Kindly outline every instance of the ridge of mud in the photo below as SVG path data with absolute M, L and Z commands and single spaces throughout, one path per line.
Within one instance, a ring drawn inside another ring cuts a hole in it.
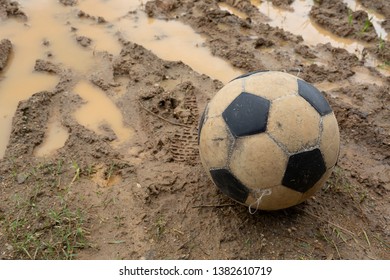
M 356 39 L 368 42 L 372 42 L 377 39 L 377 35 L 373 26 L 367 22 L 369 22 L 368 14 L 364 11 L 351 11 L 345 3 L 340 0 L 329 0 L 325 1 L 319 1 L 318 5 L 313 5 L 309 16 L 317 23 L 323 27 L 331 31 L 338 36 Z
M 376 45 L 370 46 L 366 49 L 370 52 L 374 54 L 381 60 L 382 60 L 385 65 L 390 65 L 390 42 L 388 41 L 386 41 L 380 40 L 378 44 Z
M 291 9 L 290 5 L 296 0 L 272 0 L 272 4 L 275 6 L 286 9 Z
M 207 3 L 199 2 L 193 3 L 188 1 L 183 5 L 177 5 L 178 1 L 170 1 L 174 4 L 168 7 L 159 1 L 148 1 L 145 6 L 146 13 L 151 17 L 160 17 L 172 19 L 178 19 L 189 25 L 198 32 L 204 35 L 213 55 L 221 57 L 229 61 L 235 67 L 243 69 L 247 71 L 271 69 L 270 65 L 263 63 L 264 59 L 260 52 L 262 48 L 273 45 L 281 46 L 284 42 L 289 42 L 295 44 L 302 42 L 302 38 L 260 22 L 253 23 L 251 17 L 244 20 L 230 14 L 229 12 L 220 10 L 216 2 Z M 257 8 L 250 4 L 249 1 L 240 1 L 235 7 L 243 9 L 250 14 L 259 14 Z M 285 68 L 291 68 L 292 63 L 286 60 L 283 54 L 278 55 L 278 62 L 285 64 L 291 64 Z M 227 37 L 230 42 L 227 42 Z
M 368 43 L 368 44 L 363 51 L 363 61 L 368 53 L 374 55 L 384 65 L 388 65 L 390 61 L 390 42 L 384 38 L 379 38 L 366 12 L 360 10 L 352 12 L 342 0 L 331 0 L 329 1 L 320 1 L 317 5 L 313 5 L 309 16 L 317 23 L 326 29 L 339 36 L 364 41 Z M 386 7 L 377 12 L 388 13 L 387 9 L 389 9 L 390 3 L 385 4 L 379 1 L 377 1 L 371 5 L 366 1 L 366 8 L 381 7 Z M 386 26 L 387 22 L 386 20 L 382 24 Z
M 20 8 L 20 6 L 18 2 L 10 0 L 0 0 L 0 18 L 15 17 L 23 20 L 27 20 L 27 16 Z
M 353 67 L 362 65 L 363 63 L 355 55 L 350 53 L 344 49 L 340 48 L 335 48 L 330 45 L 330 43 L 325 44 L 319 44 L 316 49 L 316 52 L 312 54 L 318 53 L 317 57 L 320 57 L 328 62 L 326 66 L 313 63 L 308 66 L 302 66 L 302 78 L 312 83 L 320 82 L 325 81 L 334 82 L 347 79 L 355 74 Z
M 79 0 L 59 0 L 59 2 L 65 6 L 73 6 L 77 5 L 78 1 Z
M 35 63 L 34 70 L 40 72 L 52 73 L 56 74 L 60 74 L 61 70 L 61 66 L 57 65 L 50 61 L 41 59 L 37 59 Z
M 357 0 L 357 2 L 362 4 L 365 7 L 369 9 L 371 9 L 383 15 L 388 21 L 390 18 L 390 3 L 389 1 L 371 0 Z
M 33 149 L 43 142 L 45 126 L 48 120 L 50 103 L 53 93 L 45 91 L 43 92 L 39 92 L 35 94 L 27 100 L 20 102 L 13 119 L 12 128 L 9 143 L 13 143 L 12 145 L 8 145 L 5 154 L 5 158 L 16 157 L 16 158 L 29 156 L 33 156 Z M 38 110 L 35 108 L 41 108 Z
M 390 95 L 388 94 L 390 90 L 390 86 L 378 86 L 374 84 L 367 84 L 363 85 L 354 85 L 337 89 L 329 92 L 328 97 L 339 121 L 339 125 L 346 137 L 359 143 L 365 142 L 367 146 L 371 148 L 371 150 L 385 159 L 390 159 L 390 111 L 387 105 L 390 101 Z M 330 96 L 338 96 L 335 98 L 330 98 Z M 342 100 L 347 98 L 348 102 Z
M 385 29 L 387 33 L 390 33 L 390 19 L 385 19 L 381 24 L 384 29 Z
M 2 71 L 6 66 L 10 55 L 12 50 L 12 45 L 11 41 L 7 39 L 4 39 L 0 41 L 0 71 Z

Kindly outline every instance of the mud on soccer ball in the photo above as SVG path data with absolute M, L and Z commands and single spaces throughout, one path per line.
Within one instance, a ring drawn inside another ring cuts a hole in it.
M 339 131 L 337 121 L 330 105 L 318 89 L 301 79 L 287 73 L 274 71 L 259 71 L 243 75 L 226 84 L 207 105 L 199 123 L 199 150 L 202 163 L 213 182 L 224 194 L 237 201 L 254 209 L 273 210 L 287 208 L 305 201 L 321 188 L 329 177 L 337 161 L 339 152 Z

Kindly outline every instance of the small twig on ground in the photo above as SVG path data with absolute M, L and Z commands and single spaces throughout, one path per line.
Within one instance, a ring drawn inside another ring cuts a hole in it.
M 184 124 L 171 121 L 167 119 L 156 114 L 147 108 L 138 100 L 138 102 L 141 108 L 143 109 L 150 114 L 160 119 L 173 125 L 180 126 L 184 127 L 191 128 L 191 126 Z
M 367 234 L 365 230 L 364 229 L 362 230 L 367 242 L 369 246 L 370 248 L 371 246 L 371 244 Z
M 109 241 L 108 244 L 121 244 L 126 242 L 123 240 L 115 240 L 113 241 Z
M 187 211 L 189 206 L 192 201 L 190 200 L 189 200 L 185 208 L 184 209 L 181 221 L 182 224 L 184 220 L 187 216 L 186 215 L 186 213 Z
M 173 231 L 182 235 L 184 235 L 184 232 L 181 231 L 177 229 L 173 228 Z
M 342 259 L 342 258 L 337 245 L 333 239 L 331 240 L 333 244 L 340 259 Z

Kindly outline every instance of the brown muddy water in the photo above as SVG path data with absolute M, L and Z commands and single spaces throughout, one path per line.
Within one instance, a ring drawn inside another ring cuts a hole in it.
M 225 82 L 241 74 L 227 62 L 211 55 L 210 51 L 204 46 L 205 39 L 194 31 L 188 26 L 176 21 L 150 20 L 141 10 L 132 15 L 126 12 L 143 8 L 141 1 L 95 1 L 89 0 L 79 1 L 78 8 L 66 7 L 54 1 L 41 0 L 33 1 L 21 0 L 19 2 L 29 18 L 27 23 L 12 19 L 0 23 L 0 38 L 7 38 L 12 41 L 16 55 L 13 55 L 8 67 L 2 74 L 0 88 L 0 126 L 2 132 L 0 136 L 0 158 L 3 157 L 11 130 L 12 118 L 18 103 L 30 97 L 35 92 L 52 89 L 58 81 L 56 77 L 33 71 L 36 59 L 50 56 L 53 62 L 61 64 L 77 72 L 81 75 L 85 75 L 94 67 L 96 60 L 94 53 L 98 51 L 106 51 L 114 55 L 119 55 L 121 46 L 118 40 L 121 37 L 139 44 L 149 49 L 163 59 L 175 61 L 182 61 L 191 66 L 194 70 Z M 131 128 L 124 128 L 119 111 L 99 90 L 85 84 L 80 84 L 76 91 L 88 104 L 77 112 L 76 118 L 81 124 L 91 128 L 96 131 L 103 125 L 108 123 L 118 136 L 120 142 L 126 139 L 125 135 Z M 49 133 L 50 143 L 46 149 L 44 144 L 36 155 L 44 155 L 54 147 L 60 147 L 64 142 L 64 133 Z M 79 9 L 92 16 L 97 15 L 104 17 L 108 24 L 99 24 L 87 18 L 78 17 Z M 76 33 L 91 38 L 93 43 L 88 49 L 76 44 Z M 97 119 L 93 118 L 100 109 L 105 106 L 105 114 Z M 49 42 L 46 47 L 41 47 L 45 42 Z
M 120 38 L 142 45 L 163 59 L 174 61 L 182 61 L 198 72 L 219 80 L 225 83 L 242 73 L 222 59 L 211 55 L 210 51 L 205 45 L 205 38 L 195 32 L 192 28 L 177 21 L 168 21 L 148 18 L 142 10 L 143 6 L 142 1 L 123 1 L 119 0 L 107 1 L 80 0 L 76 7 L 63 6 L 56 1 L 40 0 L 33 1 L 18 0 L 28 17 L 28 22 L 12 19 L 0 23 L 0 38 L 9 38 L 13 44 L 13 53 L 7 67 L 0 77 L 0 158 L 3 157 L 11 130 L 12 118 L 19 102 L 28 98 L 38 91 L 53 89 L 58 81 L 56 76 L 33 71 L 36 59 L 50 57 L 51 61 L 62 64 L 65 68 L 69 68 L 83 77 L 97 64 L 96 51 L 106 51 L 117 56 L 121 49 Z M 333 46 L 343 48 L 360 56 L 365 44 L 356 41 L 335 36 L 310 20 L 309 13 L 314 1 L 296 0 L 291 6 L 294 11 L 285 10 L 274 7 L 270 2 L 251 0 L 252 4 L 258 7 L 260 11 L 269 17 L 271 26 L 278 26 L 295 34 L 301 35 L 307 43 L 313 45 L 330 42 Z M 112 144 L 118 144 L 128 141 L 133 133 L 132 129 L 124 125 L 121 113 L 112 101 L 101 90 L 84 80 L 79 82 L 73 92 L 81 97 L 86 102 L 73 115 L 80 124 L 98 133 L 109 126 L 118 138 Z M 57 115 L 53 113 L 46 135 L 46 139 L 36 152 L 36 156 L 44 156 L 63 146 L 68 136 Z M 388 38 L 388 34 L 380 27 L 380 23 L 384 18 L 368 10 L 378 34 L 381 38 Z M 222 2 L 220 8 L 245 19 L 245 14 Z M 75 38 L 81 35 L 93 40 L 90 46 L 84 47 L 78 44 Z M 105 17 L 106 22 L 100 23 L 78 14 L 80 10 L 89 15 Z M 354 1 L 348 0 L 346 2 L 352 10 L 363 8 Z M 361 77 L 365 77 L 370 74 L 362 73 Z M 133 13 L 127 11 L 138 11 Z
M 316 45 L 320 43 L 331 43 L 332 46 L 346 49 L 351 53 L 353 53 L 360 57 L 365 46 L 364 43 L 354 40 L 337 36 L 320 26 L 310 19 L 309 14 L 311 9 L 314 4 L 312 0 L 296 0 L 291 5 L 292 10 L 288 10 L 276 7 L 270 2 L 266 1 L 252 0 L 252 4 L 258 7 L 261 12 L 270 18 L 269 25 L 276 27 L 280 27 L 287 31 L 297 35 L 301 35 L 307 44 L 312 45 Z M 373 25 L 379 37 L 384 39 L 389 37 L 385 30 L 381 27 L 380 23 L 384 20 L 384 17 L 368 10 L 357 4 L 355 0 L 346 0 L 345 2 L 351 10 L 355 11 L 357 9 L 366 11 L 371 19 L 372 18 Z
M 132 129 L 124 126 L 121 112 L 106 94 L 99 88 L 87 81 L 80 81 L 74 89 L 74 93 L 79 95 L 86 103 L 76 111 L 74 117 L 80 124 L 94 131 L 99 135 L 107 127 L 113 130 L 113 131 L 117 137 L 116 143 L 122 143 L 130 139 L 134 133 Z

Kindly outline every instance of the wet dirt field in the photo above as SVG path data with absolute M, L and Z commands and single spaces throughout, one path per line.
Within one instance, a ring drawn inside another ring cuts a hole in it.
M 331 0 L 327 1 L 293 0 L 256 1 L 242 0 L 163 1 L 21 0 L 16 1 L 0 0 L 0 259 L 390 259 L 390 4 L 387 0 Z M 341 131 L 341 148 L 338 166 L 322 190 L 306 202 L 285 210 L 253 213 L 221 194 L 208 178 L 200 163 L 197 145 L 198 120 L 207 102 L 227 82 L 246 71 L 267 70 L 285 71 L 311 82 L 325 94 L 335 112 Z

